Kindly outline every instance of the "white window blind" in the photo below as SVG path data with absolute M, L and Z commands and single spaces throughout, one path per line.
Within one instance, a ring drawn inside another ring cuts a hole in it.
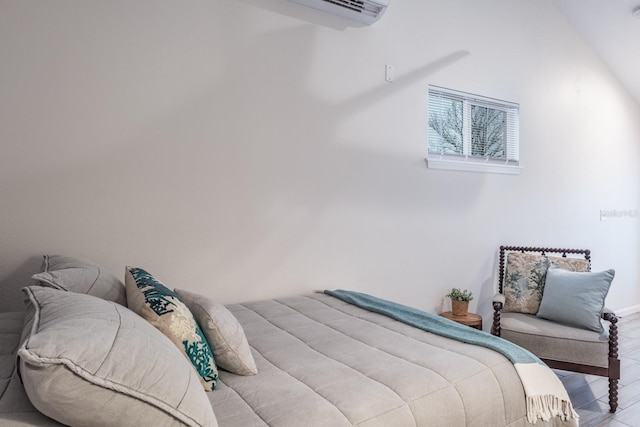
M 498 173 L 516 174 L 520 173 L 519 144 L 519 104 L 499 100 L 435 86 L 429 86 L 428 103 L 427 164 L 429 168 Z

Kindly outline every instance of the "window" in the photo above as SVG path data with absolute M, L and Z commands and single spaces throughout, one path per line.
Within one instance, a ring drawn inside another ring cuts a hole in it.
M 519 104 L 493 99 L 434 86 L 429 86 L 428 103 L 427 163 L 429 168 L 512 174 L 520 174 L 519 157 Z

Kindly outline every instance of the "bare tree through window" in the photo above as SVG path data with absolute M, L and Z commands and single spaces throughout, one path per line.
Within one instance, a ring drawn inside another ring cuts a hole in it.
M 471 155 L 494 158 L 505 158 L 506 154 L 506 112 L 501 110 L 485 107 L 475 105 L 471 105 Z
M 430 138 L 429 150 L 446 154 L 463 154 L 463 101 L 449 98 L 439 97 L 429 101 L 434 104 L 430 112 L 428 122 L 431 133 L 435 132 L 436 137 Z
M 467 155 L 497 159 L 506 159 L 507 127 L 507 113 L 503 110 L 475 104 L 459 99 L 441 95 L 430 99 L 431 106 L 428 120 L 429 130 L 429 151 L 444 154 L 452 154 Z M 465 130 L 468 126 L 470 133 L 470 150 L 467 154 L 465 148 Z M 465 115 L 469 116 L 468 122 L 465 126 Z

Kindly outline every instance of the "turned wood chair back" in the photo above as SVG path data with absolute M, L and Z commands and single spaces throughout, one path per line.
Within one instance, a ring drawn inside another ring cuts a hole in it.
M 503 285 L 506 271 L 505 268 L 506 257 L 509 252 L 532 253 L 536 253 L 543 256 L 550 254 L 555 254 L 552 256 L 557 256 L 559 253 L 561 257 L 566 258 L 568 254 L 572 254 L 583 255 L 585 260 L 589 261 L 589 271 L 591 262 L 590 249 L 567 249 L 551 248 L 533 247 L 511 246 L 500 246 L 499 259 L 499 272 L 498 287 L 499 293 L 503 294 Z

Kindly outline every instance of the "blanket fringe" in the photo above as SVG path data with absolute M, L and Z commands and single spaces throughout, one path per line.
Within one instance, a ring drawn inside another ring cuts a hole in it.
M 533 424 L 539 419 L 541 419 L 545 422 L 556 416 L 560 417 L 564 421 L 572 418 L 579 419 L 578 414 L 574 411 L 571 401 L 563 400 L 556 396 L 550 395 L 538 396 L 527 396 L 527 420 Z

